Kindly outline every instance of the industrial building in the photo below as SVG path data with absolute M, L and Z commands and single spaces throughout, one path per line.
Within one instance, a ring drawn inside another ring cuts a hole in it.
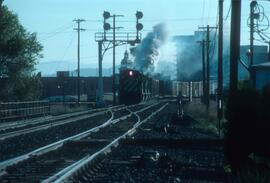
M 254 45 L 254 50 L 253 59 L 254 65 L 258 65 L 261 64 L 266 63 L 270 60 L 269 59 L 268 47 L 263 45 Z M 243 63 L 248 67 L 250 66 L 249 60 L 249 56 L 250 52 L 249 53 L 250 47 L 249 45 L 241 45 L 240 48 L 240 58 Z M 241 80 L 247 80 L 249 77 L 249 71 L 243 66 L 244 65 L 239 63 L 238 66 L 238 79 Z
M 264 88 L 265 86 L 270 85 L 270 62 L 265 62 L 267 63 L 257 64 L 253 65 L 252 68 L 252 69 L 255 74 L 255 85 L 257 90 L 260 90 Z

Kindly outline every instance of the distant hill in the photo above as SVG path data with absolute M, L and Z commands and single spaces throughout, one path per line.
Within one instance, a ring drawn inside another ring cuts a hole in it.
M 73 69 L 77 67 L 76 63 L 67 62 L 59 61 L 51 61 L 49 62 L 44 62 L 37 64 L 36 69 L 37 72 L 41 72 L 42 76 L 56 76 L 56 71 L 69 71 L 71 72 L 70 75 L 77 75 L 77 71 Z M 80 71 L 81 71 L 80 75 L 84 77 L 91 76 L 98 76 L 98 68 L 94 68 L 89 65 L 91 64 L 81 64 L 81 68 Z M 112 74 L 112 68 L 103 68 L 103 76 L 111 76 Z M 119 70 L 119 66 L 116 66 L 116 72 L 117 74 Z

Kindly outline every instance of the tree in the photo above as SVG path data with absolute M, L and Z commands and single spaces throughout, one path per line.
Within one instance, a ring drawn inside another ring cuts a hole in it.
M 0 33 L 0 77 L 2 78 L 0 90 L 0 101 L 11 101 L 30 100 L 34 100 L 38 98 L 40 93 L 40 84 L 39 77 L 35 74 L 33 74 L 35 64 L 37 64 L 37 60 L 43 56 L 41 54 L 42 48 L 41 44 L 37 41 L 36 34 L 27 32 L 25 28 L 19 23 L 18 17 L 5 6 L 1 6 Z M 32 90 L 35 88 L 37 90 Z

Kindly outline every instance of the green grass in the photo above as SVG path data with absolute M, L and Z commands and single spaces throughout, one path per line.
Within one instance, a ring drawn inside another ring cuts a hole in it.
M 206 106 L 199 101 L 197 100 L 196 102 L 194 99 L 194 101 L 186 105 L 184 111 L 185 109 L 185 113 L 195 119 L 199 123 L 195 126 L 201 128 L 214 133 L 218 135 L 219 131 L 218 130 L 218 123 L 216 105 L 215 101 L 211 101 L 210 103 L 209 112 L 208 114 Z

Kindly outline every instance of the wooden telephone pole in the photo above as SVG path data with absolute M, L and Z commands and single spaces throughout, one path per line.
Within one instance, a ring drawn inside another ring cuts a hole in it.
M 210 97 L 210 91 L 209 93 L 210 87 L 210 31 L 211 29 L 215 29 L 218 27 L 211 27 L 208 25 L 205 27 L 199 27 L 199 29 L 206 29 L 206 34 L 207 32 L 206 39 L 206 81 L 205 85 L 206 97 L 206 103 L 207 111 L 209 111 Z
M 73 29 L 76 30 L 78 34 L 78 40 L 77 55 L 77 98 L 78 96 L 77 101 L 78 105 L 80 102 L 80 94 L 81 96 L 80 87 L 81 89 L 80 84 L 80 33 L 81 31 L 85 31 L 85 29 L 80 28 L 80 23 L 86 21 L 82 19 L 75 19 L 74 22 L 76 22 L 78 27 Z

